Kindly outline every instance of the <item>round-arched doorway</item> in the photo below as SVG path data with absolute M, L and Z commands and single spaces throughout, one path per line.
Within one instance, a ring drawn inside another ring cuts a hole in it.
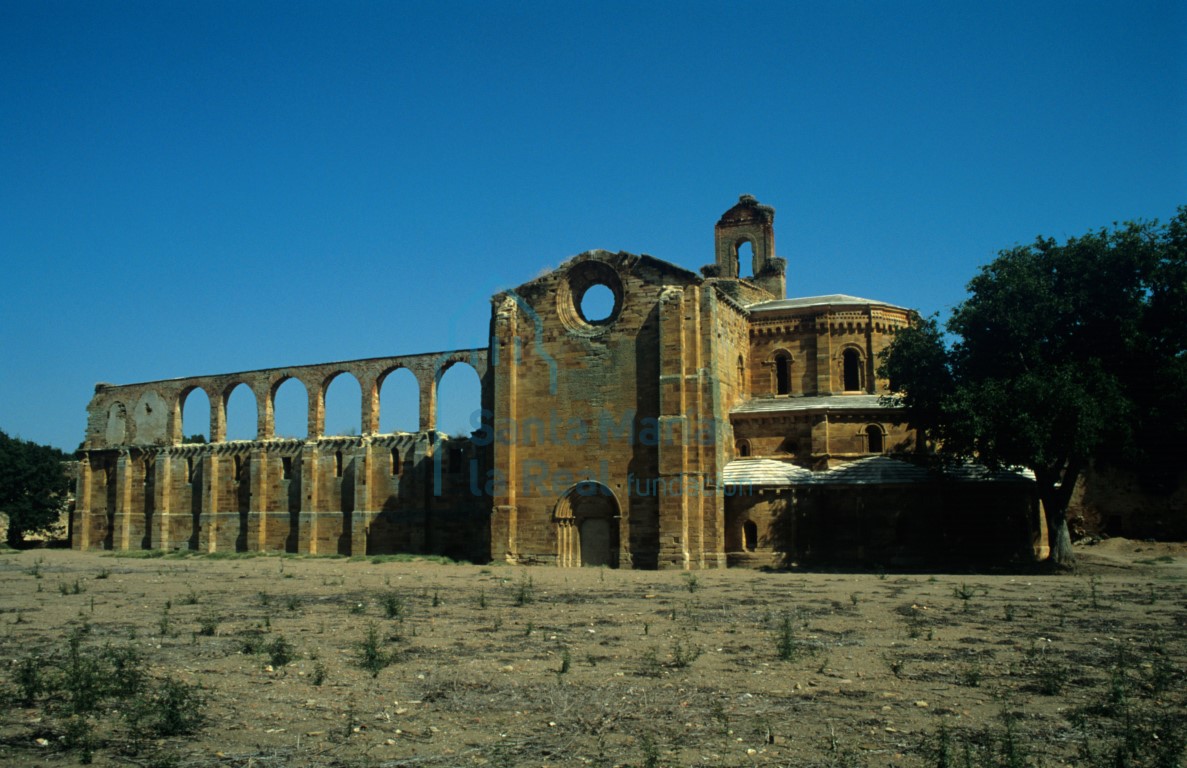
M 596 482 L 583 482 L 570 487 L 558 500 L 554 515 L 557 531 L 557 565 L 569 567 L 619 567 L 619 530 L 620 514 L 617 500 L 608 487 Z

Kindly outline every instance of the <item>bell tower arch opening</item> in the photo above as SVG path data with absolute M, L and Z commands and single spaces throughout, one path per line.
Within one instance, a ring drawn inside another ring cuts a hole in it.
M 744 279 L 753 279 L 756 273 L 755 262 L 755 258 L 756 254 L 753 242 L 748 238 L 742 238 L 733 247 L 734 255 L 735 270 L 739 278 Z
M 734 206 L 724 213 L 715 226 L 715 263 L 702 270 L 707 276 L 725 279 L 747 279 L 779 300 L 786 297 L 785 261 L 776 257 L 773 223 L 775 211 L 772 207 L 760 204 L 753 195 L 742 195 Z

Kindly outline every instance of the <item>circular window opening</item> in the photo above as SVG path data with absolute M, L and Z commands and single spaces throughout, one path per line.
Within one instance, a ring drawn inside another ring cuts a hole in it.
M 581 336 L 592 338 L 601 335 L 617 319 L 622 308 L 624 293 L 622 282 L 614 267 L 604 261 L 594 258 L 588 258 L 574 264 L 558 286 L 556 294 L 558 317 L 569 331 Z
M 599 323 L 609 320 L 614 312 L 616 300 L 613 290 L 606 285 L 598 283 L 590 286 L 582 295 L 579 304 L 582 318 L 588 323 Z

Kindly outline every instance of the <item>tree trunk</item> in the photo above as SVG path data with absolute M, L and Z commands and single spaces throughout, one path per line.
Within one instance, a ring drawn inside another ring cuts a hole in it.
M 1069 462 L 1067 469 L 1061 473 L 1056 470 L 1035 469 L 1039 495 L 1046 517 L 1049 548 L 1048 563 L 1061 570 L 1069 570 L 1075 567 L 1075 556 L 1072 546 L 1067 518 L 1067 508 L 1071 498 L 1071 494 L 1079 474 L 1079 465 Z
M 14 549 L 22 548 L 24 543 L 22 529 L 17 525 L 10 518 L 6 535 L 6 542 L 8 546 Z
M 1049 562 L 1056 567 L 1063 570 L 1069 570 L 1075 567 L 1075 556 L 1072 546 L 1065 507 L 1057 509 L 1046 508 L 1049 548 Z

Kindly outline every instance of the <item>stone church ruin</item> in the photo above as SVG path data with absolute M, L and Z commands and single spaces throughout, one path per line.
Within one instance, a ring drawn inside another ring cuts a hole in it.
M 843 294 L 786 299 L 787 263 L 775 255 L 774 210 L 744 195 L 716 222 L 714 261 L 697 272 L 645 255 L 591 251 L 573 257 L 555 270 L 494 296 L 486 347 L 119 385 L 97 384 L 89 409 L 70 538 L 75 548 L 290 552 L 353 555 L 408 552 L 517 563 L 647 568 L 855 564 L 914 565 L 953 560 L 994 562 L 1043 553 L 1044 535 L 1032 481 L 1021 475 L 966 468 L 939 472 L 905 461 L 916 441 L 876 373 L 878 355 L 913 318 L 911 309 Z M 472 365 L 481 383 L 481 409 L 470 436 L 446 436 L 435 425 L 437 387 L 453 365 Z M 380 391 L 385 379 L 402 368 L 412 372 L 419 388 L 419 424 L 416 432 L 380 433 Z M 362 393 L 358 435 L 325 435 L 325 397 L 331 382 L 344 374 L 356 378 Z M 307 392 L 307 438 L 279 437 L 274 422 L 276 392 L 291 379 Z M 256 403 L 255 440 L 227 440 L 227 402 L 243 386 Z M 181 415 L 188 396 L 200 389 L 210 399 L 209 442 L 184 443 Z M 607 297 L 605 309 L 584 300 L 595 290 Z

